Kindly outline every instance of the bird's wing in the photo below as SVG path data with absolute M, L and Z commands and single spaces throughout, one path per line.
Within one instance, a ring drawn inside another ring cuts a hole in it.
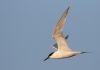
M 58 47 L 58 50 L 71 50 L 68 46 L 68 44 L 64 37 L 63 32 L 62 34 L 62 29 L 64 26 L 66 20 L 67 14 L 68 16 L 69 6 L 64 12 L 62 16 L 56 26 L 54 30 L 53 37 L 53 38 L 56 42 Z
M 57 51 L 58 47 L 57 43 L 55 43 L 54 45 L 53 43 L 53 49 L 54 47 Z M 67 36 L 65 36 L 66 41 L 67 40 L 69 36 L 68 34 Z

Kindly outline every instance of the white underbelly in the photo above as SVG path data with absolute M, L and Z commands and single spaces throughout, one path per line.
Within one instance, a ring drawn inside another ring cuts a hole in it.
M 55 53 L 51 56 L 49 57 L 52 58 L 56 59 L 67 58 L 72 56 L 74 55 L 70 52 L 57 52 Z

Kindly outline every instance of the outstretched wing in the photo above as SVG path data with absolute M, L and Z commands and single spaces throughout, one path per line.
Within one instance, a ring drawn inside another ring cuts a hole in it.
M 53 38 L 56 42 L 58 47 L 58 50 L 72 50 L 68 47 L 68 43 L 66 41 L 62 32 L 62 28 L 63 28 L 66 20 L 67 14 L 68 16 L 69 6 L 64 12 L 62 16 L 56 26 L 54 30 L 53 37 Z

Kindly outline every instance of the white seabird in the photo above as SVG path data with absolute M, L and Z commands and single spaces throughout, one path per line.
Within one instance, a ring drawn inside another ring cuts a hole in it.
M 58 22 L 54 30 L 53 35 L 53 39 L 55 40 L 56 44 L 52 45 L 57 49 L 55 52 L 50 53 L 46 59 L 43 60 L 45 61 L 50 58 L 57 59 L 67 58 L 81 54 L 86 53 L 88 52 L 73 51 L 73 50 L 69 48 L 67 41 L 65 39 L 69 37 L 67 36 L 68 37 L 64 37 L 62 30 L 62 29 L 64 26 L 66 20 L 67 14 L 68 16 L 69 6 L 64 12 L 62 16 Z

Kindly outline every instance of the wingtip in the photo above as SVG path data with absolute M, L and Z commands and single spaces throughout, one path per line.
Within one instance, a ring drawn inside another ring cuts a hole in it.
M 69 35 L 68 35 L 64 37 L 66 38 L 64 39 L 68 39 Z
M 70 6 L 68 6 L 68 11 L 70 8 Z
M 70 8 L 70 6 L 68 6 L 67 10 L 66 8 L 67 12 L 68 12 Z
M 65 11 L 66 17 L 69 11 L 70 7 L 70 6 L 68 6 Z

